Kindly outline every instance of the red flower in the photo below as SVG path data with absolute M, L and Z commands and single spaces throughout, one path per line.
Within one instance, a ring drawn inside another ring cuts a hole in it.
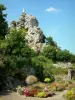
M 38 92 L 39 91 L 35 89 L 36 90 L 33 90 L 35 96 Z

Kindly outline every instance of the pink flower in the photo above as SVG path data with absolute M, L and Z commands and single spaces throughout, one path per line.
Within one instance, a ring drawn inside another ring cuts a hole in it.
M 29 96 L 29 91 L 26 87 L 24 90 L 24 94 L 25 96 Z
M 49 90 L 48 89 L 46 86 L 44 89 L 45 92 Z

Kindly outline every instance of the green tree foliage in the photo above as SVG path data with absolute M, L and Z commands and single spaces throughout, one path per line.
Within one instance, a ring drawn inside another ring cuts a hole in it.
M 42 54 L 49 59 L 56 60 L 56 48 L 52 46 L 48 46 L 43 49 L 43 53 Z
M 22 30 L 18 31 L 14 30 L 11 34 L 6 35 L 6 36 L 5 40 L 1 43 L 1 48 L 3 52 L 4 55 L 8 56 L 12 56 L 12 60 L 14 57 L 15 61 L 16 59 L 18 64 L 17 66 L 20 66 L 20 63 L 22 67 L 24 64 L 28 64 L 30 61 L 31 54 L 31 50 L 26 43 L 25 37 L 26 31 L 23 35 L 22 31 L 23 32 Z
M 57 61 L 62 61 L 66 62 L 70 61 L 71 55 L 69 52 L 70 51 L 64 50 L 58 50 L 56 54 L 56 57 Z
M 50 36 L 46 38 L 46 43 L 52 46 L 58 47 L 57 46 L 57 44 L 56 43 L 51 36 Z
M 41 63 L 38 59 L 38 57 L 32 57 L 32 62 L 31 60 L 32 64 L 32 68 L 33 67 L 35 71 L 35 75 L 37 76 L 40 81 L 43 81 L 43 73 L 44 67 L 43 69 L 42 61 Z
M 0 39 L 3 39 L 7 33 L 8 29 L 7 31 L 8 27 L 8 25 L 6 20 L 5 17 L 6 19 L 6 14 L 3 13 L 3 11 L 7 9 L 6 8 L 4 5 L 0 4 Z
M 75 55 L 71 54 L 70 62 L 71 61 L 73 63 L 75 63 Z
M 34 67 L 36 75 L 40 80 L 41 81 L 45 81 L 43 80 L 47 77 L 51 79 L 52 82 L 54 79 L 53 75 L 52 70 L 54 67 L 52 61 L 45 57 L 45 56 L 40 55 L 36 57 L 33 57 L 32 60 L 32 64 Z
M 2 66 L 4 67 L 0 67 L 0 68 L 3 72 L 4 73 L 6 74 L 1 74 L 1 77 L 4 77 L 4 78 L 0 78 L 1 79 L 5 80 L 3 79 L 5 79 L 5 77 L 12 76 L 14 77 L 15 75 L 19 75 L 19 73 L 20 72 L 22 73 L 20 73 L 21 76 L 23 73 L 23 72 L 20 71 L 22 70 L 21 69 L 29 66 L 30 64 L 31 66 L 31 50 L 28 46 L 26 42 L 25 37 L 26 31 L 23 35 L 23 30 L 18 31 L 14 30 L 13 32 L 7 35 L 6 35 L 5 39 L 1 42 L 0 46 L 0 50 L 3 57 L 1 60 L 1 62 L 3 65 Z M 0 82 L 1 81 L 3 80 L 0 80 Z M 24 73 L 25 74 L 25 71 Z M 25 76 L 24 77 L 25 79 Z

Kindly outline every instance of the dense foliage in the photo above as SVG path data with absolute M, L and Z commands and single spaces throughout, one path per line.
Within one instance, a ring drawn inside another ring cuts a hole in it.
M 13 76 L 14 78 L 14 76 L 19 77 L 19 79 L 24 76 L 25 79 L 25 74 L 26 76 L 25 72 L 22 71 L 22 68 L 24 68 L 30 65 L 31 63 L 30 54 L 31 56 L 31 50 L 26 43 L 25 39 L 23 35 L 22 33 L 21 35 L 21 31 L 17 31 L 15 30 L 10 34 L 6 35 L 6 37 L 0 44 L 1 56 L 2 56 L 1 60 L 0 60 L 2 64 L 0 66 L 1 66 L 0 68 L 3 72 L 4 73 L 0 73 L 1 75 L 1 77 L 3 77 L 4 75 L 4 78 L 2 78 L 1 78 L 0 79 L 1 83 L 2 81 L 2 79 L 3 79 L 3 83 L 5 81 L 4 79 L 5 77 L 5 79 L 9 76 Z
M 46 77 L 47 77 L 51 79 L 51 81 L 54 81 L 54 78 L 53 74 L 52 69 L 54 69 L 53 62 L 44 56 L 40 55 L 36 57 L 33 57 L 32 60 L 32 66 L 34 67 L 36 76 L 37 76 L 40 81 L 42 80 L 43 82 Z
M 2 12 L 6 10 L 6 7 L 4 5 L 0 4 L 0 39 L 3 39 L 7 33 L 8 29 L 7 31 L 8 26 L 7 22 L 5 18 L 6 18 L 6 14 L 5 14 Z
M 57 47 L 57 43 L 55 42 L 51 36 L 49 37 L 47 37 L 46 40 L 46 44 Z
M 66 100 L 75 100 L 75 88 L 70 88 L 72 89 L 68 90 L 65 96 Z
M 53 61 L 66 62 L 70 62 L 75 63 L 75 55 L 71 54 L 68 50 L 62 50 L 58 48 L 60 47 L 57 48 L 54 46 L 49 45 L 47 46 L 43 49 L 42 55 L 43 55 L 49 59 L 52 59 Z
M 45 47 L 43 51 L 43 55 L 49 59 L 56 60 L 56 48 L 52 46 L 49 46 Z
M 69 52 L 70 51 L 64 50 L 58 50 L 56 55 L 57 61 L 61 61 L 68 62 L 70 61 L 71 55 Z

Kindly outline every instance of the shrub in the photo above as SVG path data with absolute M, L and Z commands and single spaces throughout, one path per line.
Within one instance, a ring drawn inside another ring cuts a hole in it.
M 45 98 L 46 97 L 46 93 L 44 92 L 37 92 L 39 93 L 35 96 L 42 98 Z
M 43 90 L 45 86 L 45 85 L 46 84 L 39 82 L 32 87 L 35 89 L 36 89 L 41 92 Z
M 37 89 L 27 88 L 25 88 L 24 91 L 24 95 L 27 96 L 31 96 L 32 97 L 37 95 L 38 91 Z
M 42 87 L 38 86 L 34 86 L 34 89 L 38 89 L 36 90 L 41 91 L 42 89 Z
M 69 79 L 68 84 L 72 84 L 73 83 L 71 79 L 70 81 Z
M 48 58 L 46 63 L 44 63 L 44 68 L 43 72 L 44 78 L 48 78 L 46 77 L 50 78 L 50 79 L 52 83 L 55 79 L 53 73 L 54 65 L 53 67 L 53 62 L 50 60 Z
M 44 48 L 43 51 L 43 55 L 49 59 L 51 59 L 55 61 L 56 59 L 56 48 L 52 46 L 48 46 Z
M 64 84 L 58 84 L 57 87 L 57 91 L 62 91 L 66 89 L 66 85 Z
M 42 65 L 43 61 L 42 63 L 41 60 L 40 61 L 38 57 L 32 57 L 31 61 L 32 59 L 31 63 L 32 61 L 32 65 L 35 71 L 35 74 L 40 81 L 43 81 L 43 72 L 44 68 L 43 67 L 43 63 Z
M 24 89 L 24 94 L 25 96 L 29 96 L 30 94 L 29 93 L 29 89 L 27 88 Z
M 50 91 L 49 90 L 46 86 L 43 91 L 46 92 Z
M 68 90 L 65 96 L 66 98 L 66 100 L 75 100 L 75 88 L 70 89 L 72 90 Z
M 49 59 L 42 55 L 39 56 L 35 57 L 32 58 L 32 66 L 34 67 L 35 71 L 35 75 L 37 76 L 39 80 L 43 82 L 46 77 L 50 78 L 52 82 L 53 80 L 54 82 L 54 77 L 52 72 L 53 66 L 54 68 L 52 60 Z
M 57 89 L 57 83 L 55 82 L 53 82 L 50 87 L 51 92 L 52 91 L 56 91 Z
M 75 87 L 75 84 L 69 84 L 67 88 L 69 91 L 70 89 Z
M 46 78 L 45 77 L 44 82 L 48 83 L 52 81 L 51 80 L 50 78 Z
M 38 80 L 35 76 L 31 75 L 27 77 L 25 81 L 26 81 L 26 83 L 30 85 L 31 84 L 36 83 Z
M 71 57 L 71 55 L 69 51 L 67 50 L 58 50 L 56 54 L 56 57 L 57 61 L 64 61 L 69 62 Z
M 55 82 L 54 81 L 51 85 L 55 87 L 57 86 L 57 83 Z

